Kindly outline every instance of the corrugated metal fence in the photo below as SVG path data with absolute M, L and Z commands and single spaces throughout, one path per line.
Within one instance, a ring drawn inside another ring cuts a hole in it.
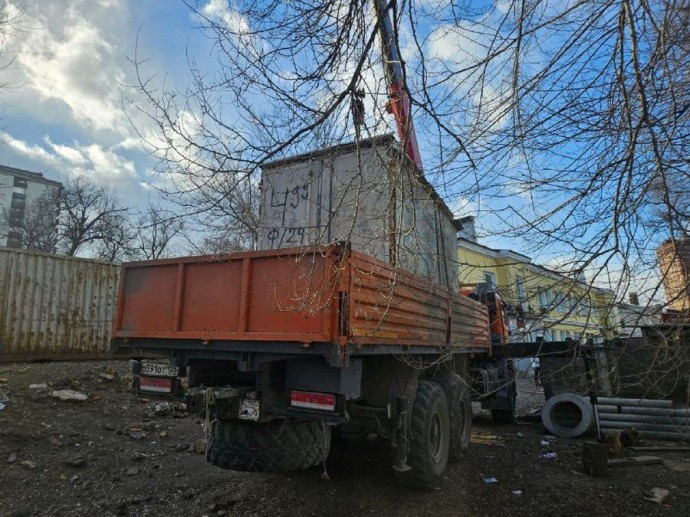
M 119 265 L 83 259 L 0 248 L 0 362 L 45 359 L 87 359 L 105 357 L 108 350 L 120 271 Z

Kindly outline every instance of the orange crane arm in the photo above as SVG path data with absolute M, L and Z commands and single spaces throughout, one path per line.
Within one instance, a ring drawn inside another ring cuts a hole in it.
M 383 49 L 386 79 L 389 99 L 388 110 L 394 115 L 400 140 L 403 144 L 407 155 L 421 172 L 423 167 L 411 113 L 410 99 L 404 83 L 404 79 L 399 50 L 393 29 L 393 25 L 390 12 L 396 1 L 374 0 L 376 12 L 379 19 L 379 28 Z

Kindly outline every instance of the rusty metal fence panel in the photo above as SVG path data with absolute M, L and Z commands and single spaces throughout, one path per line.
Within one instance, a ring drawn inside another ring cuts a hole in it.
M 108 353 L 120 269 L 117 265 L 91 260 L 0 248 L 0 362 L 35 360 L 95 359 L 105 357 Z

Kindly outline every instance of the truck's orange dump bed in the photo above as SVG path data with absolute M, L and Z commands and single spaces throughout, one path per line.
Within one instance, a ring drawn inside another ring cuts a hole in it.
M 326 343 L 337 344 L 352 351 L 360 347 L 400 345 L 481 349 L 489 350 L 488 318 L 485 306 L 365 255 L 352 252 L 341 246 L 332 245 L 327 247 L 286 249 L 128 263 L 123 267 L 114 332 L 114 338 L 147 338 L 202 341 L 211 343 L 216 340 L 227 341 L 293 343 Z

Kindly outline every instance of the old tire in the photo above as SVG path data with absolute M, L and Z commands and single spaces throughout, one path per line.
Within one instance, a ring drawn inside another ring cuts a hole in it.
M 515 383 L 513 382 L 508 389 L 506 396 L 508 408 L 496 409 L 491 409 L 492 420 L 494 423 L 504 425 L 514 423 L 516 412 L 516 402 L 517 396 Z
M 470 444 L 472 425 L 472 410 L 469 390 L 466 385 L 457 374 L 449 372 L 442 372 L 433 379 L 438 383 L 442 388 L 446 396 L 448 404 L 450 423 L 450 434 L 449 461 L 459 461 L 465 456 Z
M 237 471 L 260 472 L 292 471 L 310 468 L 325 461 L 330 449 L 331 430 L 323 421 L 301 421 L 293 422 L 277 421 L 263 424 L 235 421 L 213 421 L 206 451 L 206 459 L 210 464 L 223 468 Z
M 562 438 L 577 438 L 588 432 L 591 428 L 594 421 L 594 414 L 593 407 L 590 401 L 586 398 L 573 393 L 562 393 L 552 397 L 547 400 L 542 411 L 542 421 L 547 430 L 553 435 Z
M 409 471 L 396 473 L 400 482 L 406 485 L 423 489 L 432 489 L 440 485 L 442 477 L 447 465 L 450 440 L 450 419 L 446 397 L 440 385 L 431 381 L 423 380 L 418 383 L 415 399 L 411 416 L 408 459 Z

